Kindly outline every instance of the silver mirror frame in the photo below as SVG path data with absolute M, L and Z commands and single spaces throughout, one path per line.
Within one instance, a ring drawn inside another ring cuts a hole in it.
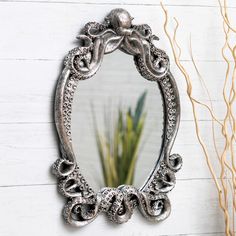
M 100 212 L 105 212 L 111 221 L 117 223 L 123 223 L 128 221 L 132 215 L 136 206 L 140 211 L 148 220 L 156 222 L 166 219 L 170 214 L 171 208 L 167 193 L 173 189 L 176 181 L 175 174 L 182 166 L 182 158 L 177 154 L 170 154 L 171 149 L 178 129 L 180 116 L 180 106 L 178 90 L 174 79 L 169 69 L 169 59 L 166 53 L 162 50 L 155 47 L 152 40 L 159 40 L 152 32 L 150 27 L 146 24 L 140 25 L 132 25 L 133 19 L 127 11 L 123 9 L 113 9 L 105 19 L 104 23 L 88 22 L 83 29 L 83 34 L 78 36 L 81 41 L 82 45 L 71 50 L 66 57 L 64 64 L 64 68 L 57 84 L 55 100 L 55 122 L 60 144 L 61 156 L 53 165 L 53 173 L 59 178 L 58 188 L 60 193 L 66 198 L 67 202 L 63 211 L 63 215 L 67 223 L 80 227 L 88 224 L 93 221 Z M 95 75 L 99 68 L 102 62 L 103 56 L 116 50 L 117 48 L 128 54 L 133 56 L 134 62 L 140 74 L 146 79 L 158 83 L 163 100 L 164 118 L 164 126 L 161 150 L 154 167 L 149 176 L 141 188 L 138 189 L 133 186 L 123 185 L 116 188 L 104 187 L 96 194 L 82 175 L 73 152 L 71 136 L 71 121 L 73 97 L 79 80 L 85 80 Z

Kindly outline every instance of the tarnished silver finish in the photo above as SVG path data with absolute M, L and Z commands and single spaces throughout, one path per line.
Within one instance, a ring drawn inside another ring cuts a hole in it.
M 155 47 L 152 41 L 159 39 L 153 35 L 150 27 L 146 24 L 140 25 L 133 25 L 131 16 L 125 9 L 114 9 L 105 19 L 104 23 L 89 22 L 85 25 L 83 34 L 78 37 L 82 42 L 82 46 L 77 47 L 70 51 L 65 60 L 63 71 L 59 79 L 56 92 L 55 103 L 55 122 L 59 137 L 61 152 L 61 157 L 53 164 L 53 172 L 58 177 L 59 181 L 58 187 L 60 192 L 67 200 L 63 213 L 64 218 L 69 224 L 80 227 L 89 223 L 95 219 L 99 212 L 105 212 L 110 220 L 117 223 L 123 223 L 129 220 L 132 215 L 134 208 L 138 207 L 141 213 L 150 221 L 160 221 L 165 219 L 169 216 L 171 208 L 167 193 L 172 190 L 175 184 L 175 172 L 181 168 L 182 164 L 182 158 L 177 154 L 169 155 L 179 126 L 180 110 L 179 96 L 175 81 L 169 69 L 169 59 L 165 52 Z M 114 51 L 114 50 L 119 49 L 128 54 L 132 55 L 138 70 L 144 78 L 158 83 L 162 94 L 164 107 L 164 126 L 161 152 L 157 159 L 156 164 L 142 188 L 138 189 L 132 186 L 123 185 L 116 188 L 105 187 L 96 194 L 83 177 L 79 168 L 72 148 L 71 131 L 71 117 L 73 96 L 79 80 L 87 79 L 95 75 L 101 65 L 103 56 Z

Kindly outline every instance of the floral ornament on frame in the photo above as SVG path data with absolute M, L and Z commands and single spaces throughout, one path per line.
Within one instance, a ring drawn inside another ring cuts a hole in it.
M 84 26 L 83 34 L 77 37 L 82 41 L 83 45 L 75 48 L 70 51 L 67 56 L 64 63 L 64 68 L 58 81 L 55 98 L 55 121 L 60 143 L 61 156 L 53 165 L 53 172 L 57 177 L 59 181 L 58 186 L 59 191 L 67 200 L 63 213 L 64 218 L 68 224 L 80 227 L 88 224 L 94 220 L 100 212 L 105 212 L 111 221 L 117 223 L 123 223 L 128 221 L 131 217 L 136 206 L 145 218 L 151 221 L 157 222 L 165 219 L 169 216 L 171 209 L 170 201 L 166 194 L 173 189 L 176 181 L 175 174 L 182 166 L 182 158 L 177 154 L 170 154 L 171 149 L 178 129 L 180 116 L 180 105 L 178 91 L 175 81 L 169 69 L 169 59 L 166 53 L 162 50 L 155 47 L 152 40 L 159 40 L 152 32 L 150 27 L 146 24 L 138 25 L 131 24 L 133 19 L 127 11 L 123 9 L 113 9 L 105 19 L 104 23 L 89 22 Z M 134 62 L 140 74 L 146 79 L 156 82 L 159 86 L 163 100 L 164 114 L 164 127 L 162 139 L 162 147 L 154 167 L 147 180 L 140 189 L 127 185 L 122 185 L 116 188 L 104 187 L 97 193 L 91 188 L 81 173 L 74 154 L 72 146 L 71 133 L 71 121 L 73 97 L 79 80 L 85 80 L 95 75 L 101 64 L 103 56 L 116 50 L 117 49 L 133 56 Z

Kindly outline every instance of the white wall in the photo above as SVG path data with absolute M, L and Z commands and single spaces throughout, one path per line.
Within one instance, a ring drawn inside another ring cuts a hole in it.
M 1 75 L 0 100 L 0 236 L 12 236 L 49 235 L 53 236 L 78 235 L 123 235 L 127 236 L 188 235 L 223 235 L 224 229 L 222 213 L 219 209 L 217 195 L 202 153 L 195 136 L 190 106 L 185 91 L 185 82 L 173 62 L 171 68 L 180 90 L 182 110 L 182 118 L 180 127 L 173 151 L 182 154 L 184 161 L 184 165 L 181 171 L 176 175 L 178 180 L 175 189 L 169 194 L 172 204 L 172 214 L 167 220 L 159 224 L 150 224 L 137 213 L 132 218 L 128 223 L 119 226 L 110 224 L 104 216 L 99 216 L 94 222 L 82 229 L 75 229 L 67 226 L 62 222 L 61 211 L 65 200 L 57 193 L 56 180 L 50 173 L 50 167 L 59 155 L 52 114 L 55 85 L 60 72 L 62 59 L 69 50 L 76 46 L 75 36 L 87 21 L 102 21 L 105 15 L 112 9 L 116 7 L 126 8 L 135 18 L 134 23 L 148 23 L 152 28 L 154 33 L 160 37 L 159 47 L 171 54 L 170 48 L 163 30 L 163 13 L 157 1 L 151 0 L 136 1 L 132 0 L 77 0 L 42 0 L 34 1 L 0 0 L 0 67 Z M 188 50 L 189 34 L 191 32 L 195 57 L 200 68 L 212 93 L 213 102 L 216 108 L 216 113 L 222 118 L 223 105 L 220 99 L 220 90 L 225 67 L 220 55 L 220 49 L 223 44 L 222 21 L 219 14 L 219 8 L 216 0 L 193 1 L 181 0 L 177 1 L 169 0 L 165 2 L 171 15 L 175 16 L 179 19 L 181 27 L 178 37 L 184 50 L 182 59 L 187 68 L 193 71 Z M 202 111 L 199 115 L 205 138 L 209 138 L 209 132 L 211 125 L 210 118 Z M 195 95 L 204 99 L 202 90 L 195 75 L 193 74 Z M 236 4 L 230 1 L 231 10 L 235 12 Z M 218 140 L 219 146 L 222 141 Z

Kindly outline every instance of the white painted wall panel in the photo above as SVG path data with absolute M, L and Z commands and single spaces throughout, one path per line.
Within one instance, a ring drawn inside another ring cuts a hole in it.
M 76 38 L 81 28 L 89 21 L 102 21 L 105 15 L 112 9 L 116 7 L 120 7 L 120 5 L 82 4 L 74 4 L 50 3 L 32 2 L 28 3 L 24 2 L 0 2 L 0 22 L 1 34 L 8 36 L 1 39 L 0 49 L 1 53 L 0 58 L 5 59 L 34 59 L 60 60 L 64 57 L 65 52 L 76 46 Z M 181 44 L 187 46 L 189 43 L 190 31 L 191 35 L 196 59 L 201 60 L 219 60 L 221 57 L 220 51 L 215 49 L 222 47 L 222 41 L 224 37 L 222 33 L 222 20 L 219 14 L 219 7 L 179 6 L 169 6 L 168 8 L 171 15 L 177 17 L 181 24 L 179 32 L 179 36 L 181 36 Z M 135 18 L 134 24 L 147 23 L 152 27 L 154 33 L 159 36 L 161 40 L 158 44 L 161 48 L 165 48 L 169 54 L 170 48 L 162 27 L 163 23 L 163 13 L 160 6 L 156 5 L 123 5 Z M 189 60 L 190 58 L 188 51 L 184 51 L 182 59 Z M 233 15 L 234 8 L 231 8 L 233 22 L 236 21 Z M 204 18 L 204 28 L 200 21 Z M 96 9 L 96 14 L 94 14 L 94 6 Z
M 33 186 L 11 187 L 1 188 L 0 192 L 1 208 L 1 216 L 0 227 L 0 235 L 55 235 L 59 236 L 74 235 L 111 235 L 118 236 L 122 235 L 134 236 L 138 235 L 142 236 L 151 235 L 157 236 L 164 235 L 180 235 L 185 234 L 187 235 L 220 232 L 222 229 L 222 217 L 219 212 L 216 199 L 214 197 L 216 193 L 211 180 L 189 180 L 187 181 L 179 181 L 176 186 L 175 190 L 170 194 L 170 198 L 173 203 L 172 212 L 171 216 L 164 222 L 157 224 L 152 224 L 144 220 L 137 211 L 130 220 L 129 223 L 115 226 L 108 222 L 107 218 L 101 215 L 91 224 L 79 230 L 65 225 L 60 216 L 61 210 L 64 203 L 63 199 L 57 194 L 55 185 L 49 186 Z M 11 225 L 14 221 L 14 227 Z

